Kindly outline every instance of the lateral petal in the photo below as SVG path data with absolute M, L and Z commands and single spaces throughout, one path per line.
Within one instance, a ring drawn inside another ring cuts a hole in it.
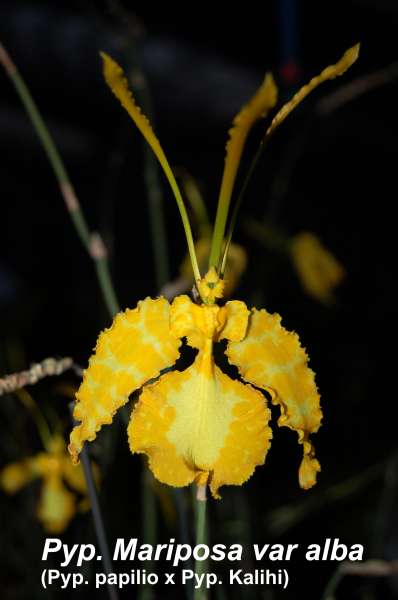
M 181 343 L 170 331 L 169 322 L 169 303 L 162 297 L 155 300 L 148 298 L 138 303 L 135 309 L 117 314 L 110 328 L 101 333 L 98 339 L 94 354 L 90 359 L 88 368 L 84 373 L 83 381 L 76 395 L 76 402 L 73 415 L 75 420 L 82 422 L 72 430 L 68 449 L 74 463 L 78 463 L 78 457 L 84 442 L 94 440 L 102 425 L 111 423 L 116 410 L 126 403 L 130 394 L 149 380 L 159 375 L 161 370 L 172 365 L 179 356 L 178 350 Z
M 297 334 L 286 330 L 280 323 L 281 319 L 277 313 L 272 315 L 263 309 L 259 311 L 252 309 L 247 335 L 241 342 L 229 342 L 226 352 L 229 362 L 237 366 L 242 377 L 247 381 L 268 391 L 271 395 L 273 404 L 280 404 L 281 415 L 278 421 L 278 426 L 287 426 L 298 433 L 299 443 L 303 445 L 303 461 L 299 470 L 300 486 L 306 489 L 315 484 L 316 474 L 320 469 L 319 463 L 314 457 L 314 450 L 308 438 L 309 434 L 318 431 L 321 421 L 320 397 L 315 383 L 313 371 L 307 366 L 308 358 L 305 349 L 301 347 Z
M 131 452 L 145 453 L 149 459 L 149 465 L 157 479 L 172 486 L 181 487 L 195 481 L 201 484 L 209 482 L 213 496 L 219 498 L 218 488 L 225 484 L 240 485 L 251 476 L 256 466 L 264 463 L 272 434 L 268 426 L 270 413 L 263 395 L 252 387 L 231 379 L 215 366 L 211 354 L 211 342 L 208 342 L 204 350 L 200 351 L 193 365 L 181 373 L 176 371 L 163 375 L 155 384 L 145 387 L 133 412 L 128 430 Z

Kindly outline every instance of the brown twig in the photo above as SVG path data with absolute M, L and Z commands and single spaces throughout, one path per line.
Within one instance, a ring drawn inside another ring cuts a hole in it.
M 36 384 L 39 380 L 49 376 L 54 376 L 62 374 L 65 371 L 75 367 L 72 358 L 68 357 L 65 357 L 60 359 L 51 358 L 47 358 L 41 362 L 31 366 L 30 369 L 8 375 L 0 379 L 0 396 L 9 393 L 13 392 L 26 386 Z

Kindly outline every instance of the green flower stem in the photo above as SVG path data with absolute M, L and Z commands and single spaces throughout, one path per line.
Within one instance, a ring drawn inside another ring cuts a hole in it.
M 94 259 L 97 276 L 105 303 L 111 318 L 120 310 L 110 275 L 109 264 L 107 259 L 105 246 L 103 245 L 102 238 L 97 234 L 93 234 L 90 247 L 91 247 L 91 255 Z M 99 255 L 94 258 L 96 244 L 98 244 L 97 248 L 99 249 Z
M 197 486 L 196 503 L 196 545 L 202 544 L 206 544 L 206 507 L 207 503 L 206 492 L 206 485 Z M 199 576 L 203 574 L 206 569 L 205 561 L 195 561 L 195 573 Z M 200 588 L 194 590 L 194 600 L 206 600 L 207 596 L 206 590 Z
M 77 209 L 74 203 L 78 203 L 72 186 L 62 160 L 50 134 L 27 87 L 18 70 L 3 47 L 0 43 L 0 62 L 4 67 L 8 75 L 11 79 L 22 102 L 32 122 L 34 128 L 42 144 L 55 175 L 76 228 L 83 244 L 88 247 L 90 239 L 90 233 L 79 208 Z
M 0 42 L 0 62 L 13 83 L 22 103 L 27 111 L 36 132 L 41 142 L 56 178 L 67 209 L 69 213 L 78 235 L 87 251 L 95 263 L 101 291 L 111 317 L 115 315 L 119 309 L 110 276 L 107 255 L 105 247 L 97 233 L 93 234 L 89 229 L 86 222 L 77 197 L 61 157 L 34 101 L 29 90 L 15 65 Z M 96 251 L 101 242 L 100 252 Z

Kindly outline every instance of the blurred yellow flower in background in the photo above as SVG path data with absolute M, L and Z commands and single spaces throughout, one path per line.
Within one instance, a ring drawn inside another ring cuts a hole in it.
M 341 283 L 345 276 L 345 272 L 342 266 L 329 250 L 325 248 L 318 237 L 314 234 L 308 231 L 304 231 L 297 234 L 291 238 L 289 246 L 292 261 L 303 287 L 308 294 L 314 298 L 326 304 L 333 302 L 333 290 Z
M 87 490 L 82 467 L 74 468 L 66 449 L 66 444 L 61 436 L 55 435 L 49 441 L 47 451 L 40 452 L 36 455 L 17 462 L 11 463 L 4 467 L 0 473 L 0 486 L 7 494 L 14 494 L 34 480 L 40 478 L 42 483 L 37 510 L 37 516 L 45 529 L 51 533 L 60 533 L 65 530 L 78 509 L 87 508 Z M 79 502 L 76 494 L 83 495 L 83 499 Z M 94 468 L 94 472 L 98 480 L 98 471 Z
M 260 223 L 250 219 L 245 222 L 246 229 L 249 234 L 263 245 L 283 254 L 287 254 L 296 272 L 304 291 L 316 300 L 325 304 L 331 304 L 334 300 L 333 291 L 344 279 L 346 275 L 344 268 L 331 252 L 325 248 L 318 236 L 308 231 L 302 231 L 289 238 L 274 226 L 266 222 Z

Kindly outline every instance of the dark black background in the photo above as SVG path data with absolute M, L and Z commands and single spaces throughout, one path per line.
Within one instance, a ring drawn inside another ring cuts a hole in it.
M 241 542 L 248 533 L 239 529 L 242 504 L 248 509 L 251 541 L 309 544 L 336 537 L 348 544 L 363 543 L 366 558 L 397 558 L 398 532 L 393 508 L 396 497 L 396 424 L 393 417 L 396 400 L 396 338 L 393 332 L 397 297 L 395 274 L 396 253 L 397 83 L 394 79 L 352 99 L 326 117 L 318 116 L 318 101 L 349 81 L 379 70 L 397 60 L 398 5 L 391 1 L 299 1 L 293 27 L 299 43 L 292 50 L 281 32 L 289 2 L 272 2 L 225 7 L 201 4 L 177 6 L 125 2 L 117 11 L 110 2 L 82 2 L 2 2 L 0 8 L 0 38 L 23 74 L 60 149 L 91 228 L 101 231 L 110 249 L 112 272 L 121 307 L 133 307 L 140 298 L 157 295 L 145 187 L 142 180 L 143 142 L 103 83 L 98 53 L 102 48 L 126 65 L 131 51 L 131 31 L 135 32 L 134 55 L 149 80 L 158 135 L 172 165 L 184 165 L 200 182 L 210 213 L 214 214 L 222 169 L 226 134 L 234 114 L 257 86 L 265 70 L 273 69 L 284 97 L 293 88 L 338 59 L 346 48 L 359 41 L 363 44 L 359 60 L 343 78 L 326 84 L 289 118 L 272 141 L 253 178 L 241 214 L 236 237 L 249 251 L 249 266 L 235 295 L 251 304 L 257 297 L 270 312 L 279 311 L 287 327 L 298 331 L 310 355 L 322 397 L 325 424 L 314 439 L 323 468 L 316 488 L 304 494 L 296 484 L 298 450 L 294 433 L 277 429 L 267 462 L 242 490 L 225 489 L 222 503 L 210 502 L 211 541 Z M 72 226 L 47 161 L 9 80 L 0 72 L 0 177 L 1 187 L 0 290 L 1 369 L 4 373 L 50 356 L 72 355 L 77 362 L 85 365 L 99 330 L 109 323 L 91 263 Z M 263 248 L 244 231 L 244 218 L 262 219 L 266 211 L 287 235 L 306 228 L 318 234 L 346 268 L 347 276 L 334 307 L 324 307 L 304 294 L 287 259 Z M 34 492 L 11 499 L 1 496 L 2 538 L 1 542 L 2 588 L 5 598 L 43 598 L 38 582 L 43 534 L 33 515 Z M 101 492 L 109 538 L 140 536 L 139 461 L 128 454 L 125 431 L 120 425 L 117 455 Z M 4 399 L 2 464 L 38 450 L 33 426 L 13 397 Z M 286 592 L 254 591 L 252 598 L 319 598 L 336 564 L 291 563 L 292 582 Z M 395 598 L 397 587 L 393 580 L 346 578 L 337 592 L 337 598 Z M 174 200 L 164 184 L 171 276 L 175 277 L 186 248 Z M 273 511 L 283 506 L 306 507 L 304 516 L 283 535 L 272 530 Z M 42 382 L 32 393 L 45 404 L 53 402 L 69 428 L 65 401 L 52 382 Z M 94 539 L 88 517 L 79 517 L 65 536 L 72 543 Z M 294 59 L 300 70 L 296 81 L 287 82 L 282 68 L 287 59 Z M 273 184 L 281 169 L 287 192 L 275 202 Z M 249 141 L 244 166 L 255 149 L 263 129 L 257 127 Z M 159 536 L 163 543 L 176 531 L 163 524 Z M 380 464 L 375 474 L 368 468 Z

